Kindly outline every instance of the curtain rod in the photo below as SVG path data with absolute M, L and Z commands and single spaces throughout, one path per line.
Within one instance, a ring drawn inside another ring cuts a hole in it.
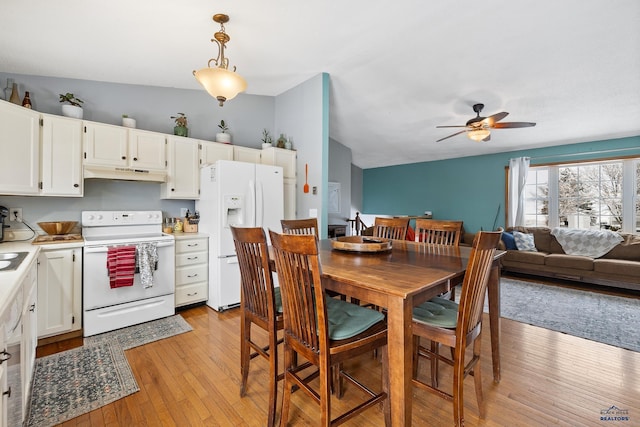
M 535 160 L 552 158 L 567 157 L 573 157 L 597 154 L 618 153 L 628 151 L 639 150 L 639 147 L 630 147 L 626 148 L 594 151 L 578 153 L 573 153 L 554 155 L 535 157 L 530 157 L 530 160 Z

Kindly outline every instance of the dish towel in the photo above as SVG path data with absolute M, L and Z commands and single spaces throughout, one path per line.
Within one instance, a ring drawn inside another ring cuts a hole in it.
M 149 288 L 153 286 L 153 274 L 157 261 L 158 263 L 157 245 L 154 241 L 150 243 L 141 243 L 136 246 L 136 267 L 140 274 L 140 279 L 144 288 Z
M 136 263 L 135 259 L 136 255 L 136 246 L 121 246 L 119 247 L 109 247 L 107 254 L 107 266 L 109 278 L 110 288 L 116 288 L 129 286 L 133 286 Z

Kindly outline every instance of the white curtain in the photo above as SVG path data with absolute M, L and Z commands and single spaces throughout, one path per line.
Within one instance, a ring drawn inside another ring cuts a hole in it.
M 526 157 L 510 159 L 509 164 L 509 181 L 508 185 L 509 193 L 508 220 L 507 227 L 524 226 L 524 204 L 525 196 L 524 191 L 530 162 L 530 158 Z

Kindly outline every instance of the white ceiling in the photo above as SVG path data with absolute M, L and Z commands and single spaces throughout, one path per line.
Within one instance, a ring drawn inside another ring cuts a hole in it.
M 10 0 L 2 3 L 0 33 L 0 70 L 6 72 L 180 88 L 200 89 L 191 72 L 204 66 L 218 51 L 210 39 L 219 26 L 210 19 L 215 12 L 229 14 L 227 55 L 248 83 L 247 93 L 275 96 L 321 72 L 330 73 L 330 137 L 352 149 L 354 163 L 363 168 L 401 164 L 572 143 L 640 135 L 640 0 L 547 0 L 527 1 L 489 0 L 454 0 L 444 1 L 400 0 L 393 3 L 379 0 L 223 0 L 219 1 L 113 0 L 101 2 L 82 0 Z M 476 143 L 461 135 L 436 143 L 456 129 L 436 129 L 437 125 L 461 125 L 474 116 L 472 104 L 485 103 L 484 116 L 507 110 L 510 114 L 504 121 L 537 121 L 534 128 L 494 130 L 490 142 Z

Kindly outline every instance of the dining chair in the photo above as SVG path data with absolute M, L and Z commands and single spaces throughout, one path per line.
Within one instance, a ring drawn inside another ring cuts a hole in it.
M 415 241 L 430 244 L 438 244 L 458 246 L 460 242 L 462 231 L 463 221 L 444 220 L 422 219 L 418 218 L 415 223 Z
M 387 328 L 384 316 L 379 312 L 337 299 L 327 297 L 321 277 L 321 266 L 318 254 L 317 238 L 311 235 L 280 234 L 270 230 L 270 237 L 282 294 L 284 322 L 284 387 L 281 425 L 287 425 L 291 396 L 295 388 L 299 388 L 321 406 L 321 426 L 338 425 L 371 407 L 383 402 L 385 424 L 390 425 L 390 403 L 388 397 L 388 383 Z M 382 351 L 382 391 L 377 393 L 341 369 L 344 361 L 378 348 Z M 339 381 L 345 380 L 365 393 L 367 399 L 331 420 L 331 392 L 332 368 L 339 370 Z M 311 382 L 319 378 L 319 386 L 312 387 Z M 316 368 L 309 373 L 311 366 Z
M 435 298 L 414 308 L 412 325 L 414 337 L 414 344 L 418 349 L 418 353 L 414 352 L 414 367 L 421 356 L 430 360 L 431 376 L 431 385 L 420 379 L 414 369 L 413 384 L 453 403 L 453 413 L 456 426 L 464 426 L 463 380 L 469 374 L 473 375 L 480 416 L 485 419 L 486 411 L 483 401 L 480 363 L 482 322 L 484 303 L 488 281 L 493 262 L 495 252 L 502 232 L 478 232 L 475 237 L 465 273 L 459 304 L 444 298 Z M 438 364 L 439 360 L 453 366 L 453 388 L 451 394 L 438 388 Z M 453 348 L 453 357 L 450 359 L 438 353 L 440 344 Z M 467 347 L 473 343 L 473 356 L 465 365 L 465 352 Z M 420 345 L 420 338 L 425 338 L 436 344 L 429 349 Z
M 409 217 L 403 217 L 393 218 L 375 217 L 374 224 L 373 236 L 377 237 L 400 240 L 405 240 L 409 223 Z
M 422 219 L 418 218 L 415 223 L 415 241 L 427 244 L 437 244 L 455 246 L 459 246 L 462 233 L 463 221 L 449 220 L 444 220 Z M 455 287 L 462 283 L 462 278 L 456 278 L 449 281 L 449 288 L 447 293 L 450 300 L 455 300 Z
M 245 228 L 230 226 L 233 237 L 241 275 L 241 308 L 242 312 L 241 323 L 241 379 L 240 396 L 245 397 L 249 370 L 250 360 L 258 356 L 264 357 L 269 363 L 269 404 L 267 425 L 271 427 L 275 425 L 277 393 L 277 382 L 285 377 L 282 373 L 278 375 L 278 344 L 282 343 L 284 339 L 278 339 L 277 333 L 284 328 L 280 289 L 274 286 L 269 261 L 268 248 L 265 231 L 260 227 Z M 268 345 L 264 346 L 255 342 L 251 335 L 252 324 L 268 332 Z
M 281 219 L 281 224 L 283 232 L 287 234 L 312 234 L 319 238 L 319 234 L 317 218 L 308 218 L 306 219 L 295 219 L 289 220 Z

